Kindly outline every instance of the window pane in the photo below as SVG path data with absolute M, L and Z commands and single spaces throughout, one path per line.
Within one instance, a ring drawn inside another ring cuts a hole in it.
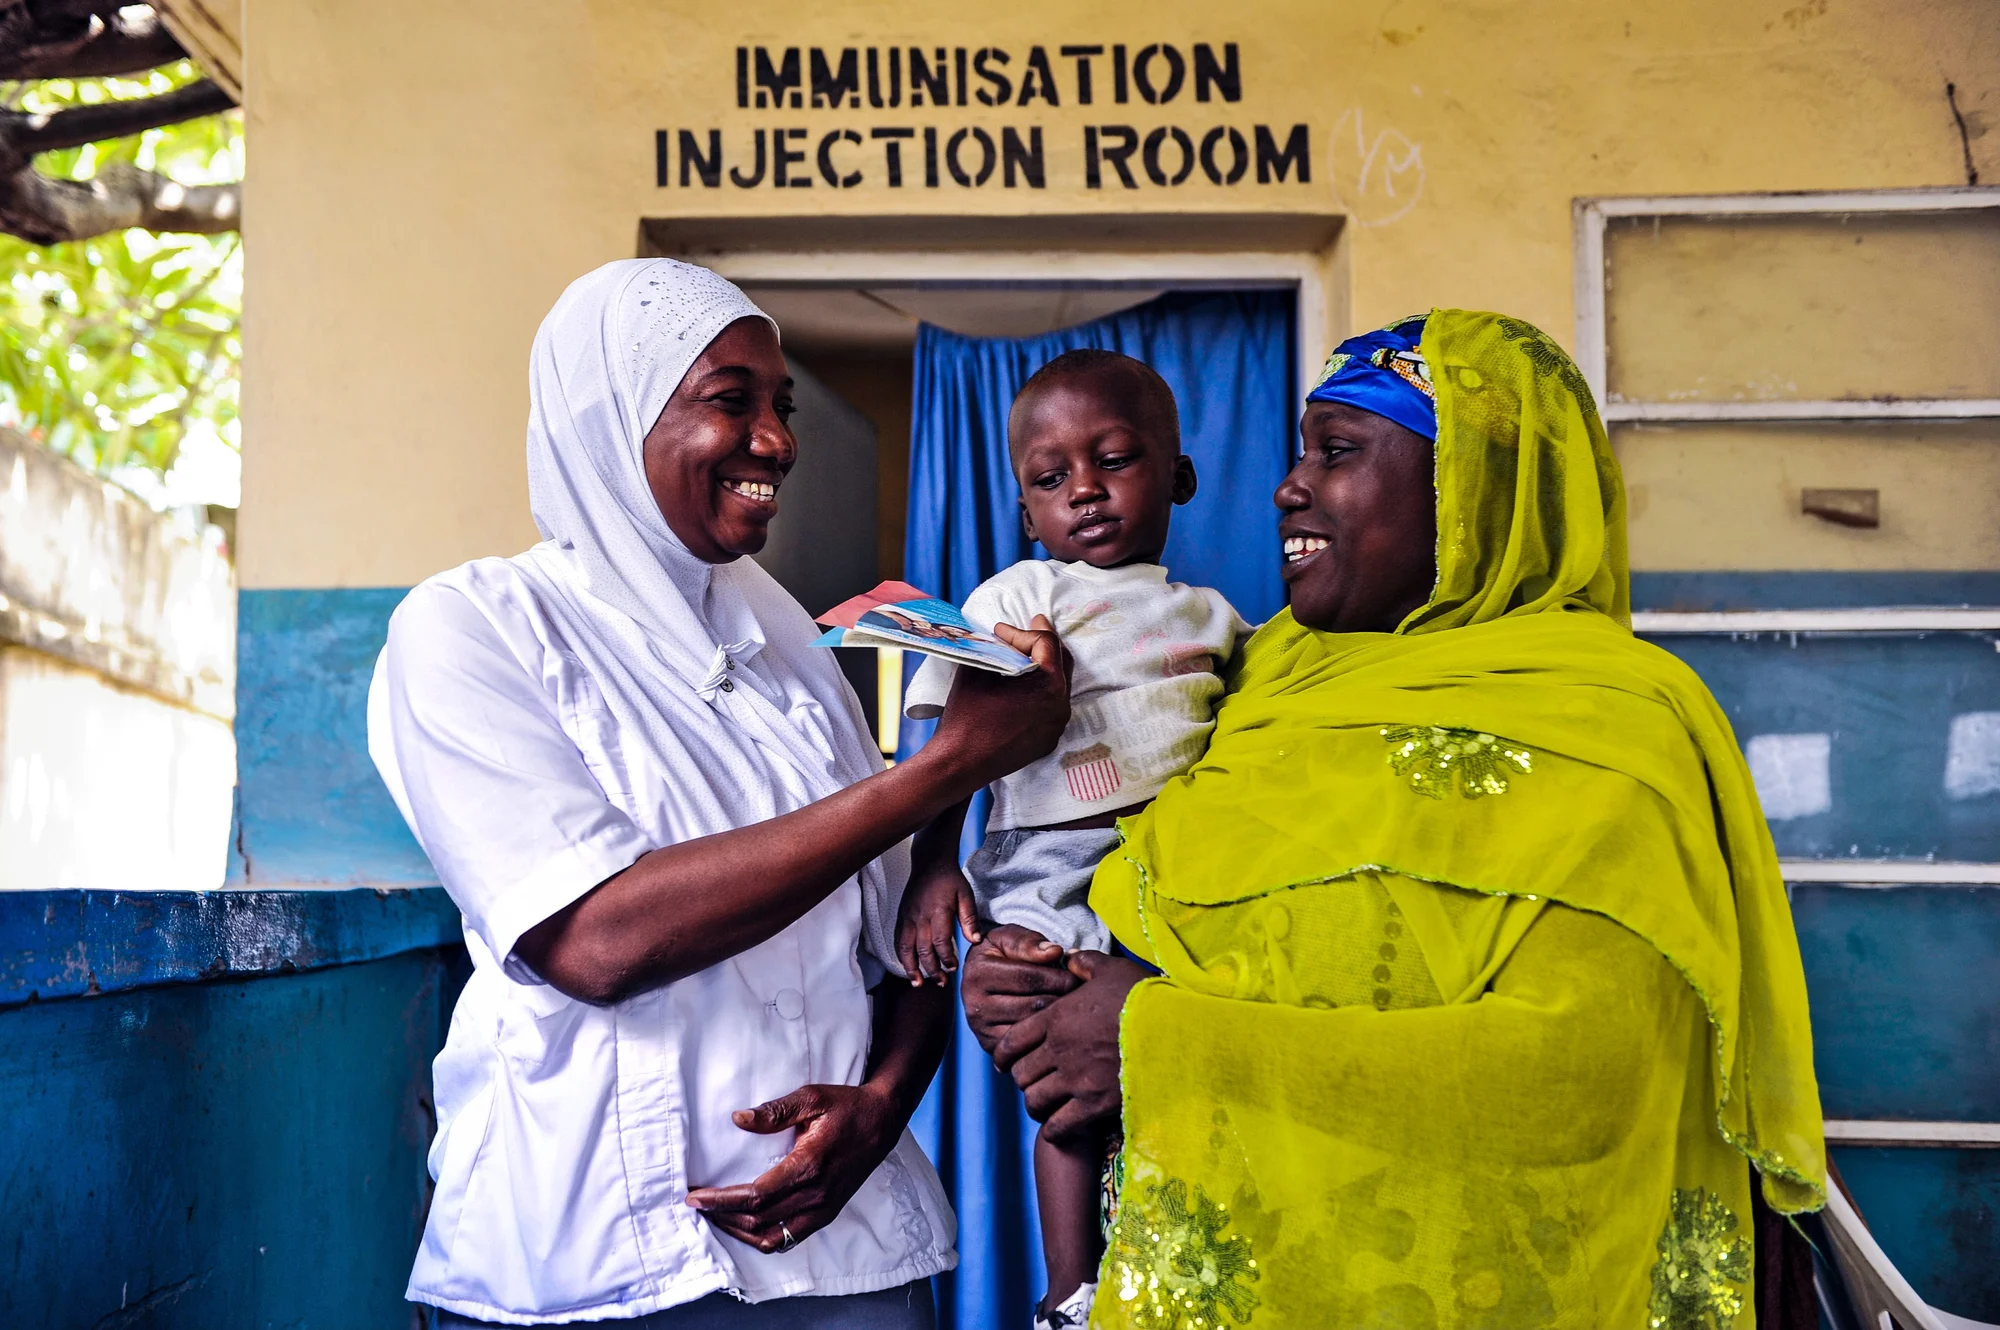
M 2000 396 L 2000 208 L 1924 214 L 1860 214 L 1731 218 L 1611 218 L 1605 233 L 1608 391 L 1612 401 L 1694 402 Z
M 1638 570 L 2000 570 L 2000 419 L 1942 423 L 1620 425 L 1611 434 L 1625 474 L 1629 504 L 1631 566 Z M 1801 491 L 1806 488 L 1877 490 L 1880 527 L 1871 529 L 1844 526 L 1801 512 Z

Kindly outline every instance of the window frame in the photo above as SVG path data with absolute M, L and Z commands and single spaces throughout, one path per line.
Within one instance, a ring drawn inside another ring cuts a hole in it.
M 1935 188 L 1666 196 L 1608 196 L 1576 198 L 1573 203 L 1575 330 L 1575 355 L 1607 425 L 1638 422 L 1776 422 L 1929 419 L 1948 420 L 2000 417 L 2000 398 L 1905 398 L 1862 400 L 1796 400 L 1736 402 L 1610 401 L 1607 390 L 1607 355 L 1605 234 L 1607 219 L 1678 217 L 1720 218 L 1783 215 L 1828 215 L 1953 212 L 1974 209 L 2000 209 L 2000 187 L 1961 186 Z

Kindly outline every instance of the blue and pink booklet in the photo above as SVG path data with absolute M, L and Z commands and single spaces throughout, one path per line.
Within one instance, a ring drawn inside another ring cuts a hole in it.
M 1031 658 L 968 622 L 957 608 L 901 581 L 885 581 L 869 592 L 845 601 L 818 617 L 818 622 L 831 626 L 813 645 L 828 647 L 898 648 L 936 656 L 958 663 L 1011 676 L 1023 675 L 1036 667 Z

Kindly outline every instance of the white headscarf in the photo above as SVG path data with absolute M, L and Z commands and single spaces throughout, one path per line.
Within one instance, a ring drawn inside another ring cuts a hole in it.
M 662 259 L 611 262 L 572 283 L 545 318 L 533 342 L 527 451 L 532 513 L 547 542 L 516 562 L 536 581 L 544 609 L 565 628 L 566 644 L 589 671 L 625 732 L 645 737 L 656 754 L 685 755 L 697 740 L 704 769 L 675 772 L 674 820 L 687 839 L 754 824 L 821 798 L 882 769 L 882 760 L 832 652 L 808 645 L 819 632 L 801 606 L 748 557 L 714 566 L 692 554 L 666 523 L 645 476 L 642 442 L 689 369 L 716 336 L 742 317 L 770 319 L 731 282 L 699 266 Z M 907 842 L 861 873 L 863 938 L 868 952 L 894 973 L 894 912 L 908 873 Z
M 707 626 L 714 566 L 692 554 L 665 521 L 643 471 L 643 441 L 689 369 L 715 337 L 740 318 L 760 318 L 778 328 L 738 287 L 709 270 L 672 260 L 627 260 L 606 264 L 571 284 L 544 320 L 532 353 L 528 463 L 532 514 L 543 537 L 574 553 L 593 593 L 645 625 L 679 637 L 670 606 L 678 598 Z

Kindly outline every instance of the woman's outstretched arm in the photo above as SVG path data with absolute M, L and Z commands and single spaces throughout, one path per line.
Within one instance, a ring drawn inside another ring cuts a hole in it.
M 808 806 L 762 823 L 653 850 L 579 899 L 521 935 L 514 954 L 559 991 L 582 1001 L 607 1004 L 694 973 L 767 940 L 801 917 L 869 862 L 986 784 L 1052 751 L 1069 719 L 1067 668 L 1059 641 L 1045 618 L 1038 617 L 1034 628 L 1018 631 L 1002 626 L 999 634 L 1035 659 L 1038 669 L 1013 680 L 978 670 L 961 670 L 933 739 L 913 758 Z

